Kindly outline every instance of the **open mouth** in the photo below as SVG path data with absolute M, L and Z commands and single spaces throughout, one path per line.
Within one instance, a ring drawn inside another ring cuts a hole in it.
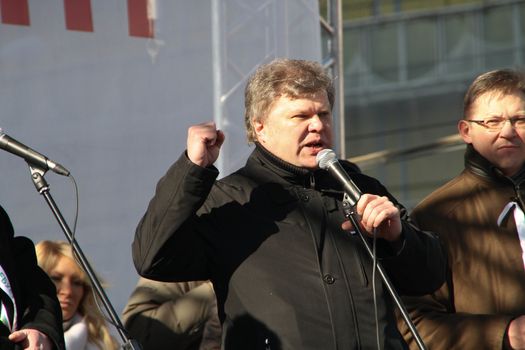
M 324 143 L 320 141 L 316 141 L 314 142 L 310 142 L 303 146 L 308 150 L 308 152 L 312 155 L 318 155 L 316 154 L 320 152 L 326 147 Z
M 312 142 L 305 144 L 305 147 L 311 148 L 313 150 L 317 150 L 319 151 L 324 148 L 324 146 L 323 142 L 319 141 L 314 141 L 316 142 Z

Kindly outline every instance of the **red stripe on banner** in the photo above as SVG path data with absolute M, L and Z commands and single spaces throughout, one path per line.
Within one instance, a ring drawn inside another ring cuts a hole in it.
M 70 30 L 93 32 L 93 24 L 91 6 L 91 0 L 64 0 L 64 5 L 66 28 Z
M 154 19 L 148 19 L 148 4 L 149 0 L 128 0 L 128 8 L 129 30 L 129 35 L 134 36 L 152 38 L 154 37 Z
M 28 0 L 0 0 L 1 18 L 2 23 L 8 24 L 23 25 L 30 26 L 29 11 Z

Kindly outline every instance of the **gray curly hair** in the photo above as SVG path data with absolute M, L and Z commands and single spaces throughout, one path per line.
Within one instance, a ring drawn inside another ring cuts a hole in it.
M 245 124 L 247 131 L 247 137 L 249 143 L 256 141 L 256 137 L 252 122 L 264 120 L 276 99 L 282 96 L 285 96 L 293 99 L 297 98 L 312 97 L 322 91 L 326 91 L 331 108 L 333 108 L 335 96 L 335 90 L 332 79 L 319 63 L 313 61 L 289 59 L 277 59 L 267 64 L 260 66 L 248 81 L 245 90 Z

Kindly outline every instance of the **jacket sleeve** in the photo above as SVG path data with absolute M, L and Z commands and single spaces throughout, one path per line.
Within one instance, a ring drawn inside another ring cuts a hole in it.
M 157 185 L 155 195 L 151 200 L 146 212 L 138 225 L 132 247 L 132 255 L 135 266 L 140 275 L 150 279 L 166 281 L 185 280 L 204 280 L 209 279 L 203 247 L 203 238 L 197 233 L 202 228 L 198 225 L 196 213 L 206 199 L 218 175 L 217 169 L 200 167 L 194 164 L 183 154 L 170 168 Z
M 450 258 L 446 256 L 446 277 L 444 282 L 438 290 L 423 296 L 417 296 L 403 297 L 405 305 L 422 339 L 429 349 L 502 349 L 507 326 L 514 316 L 510 314 L 498 314 L 457 312 L 454 295 L 458 293 L 469 293 L 469 291 L 454 283 L 454 279 L 461 283 L 462 276 L 454 276 Z M 447 240 L 442 229 L 448 227 L 446 220 L 455 221 L 439 215 L 440 211 L 430 202 L 419 206 L 412 212 L 412 218 L 417 225 L 426 229 L 438 230 L 444 251 L 449 252 Z M 412 336 L 404 320 L 398 319 L 399 329 L 413 350 L 417 348 Z M 443 204 L 448 212 L 454 206 L 449 202 L 443 202 L 439 199 L 438 204 Z M 450 224 L 449 230 L 454 231 L 454 224 Z M 458 229 L 463 230 L 461 224 Z
M 429 349 L 448 349 L 452 350 L 467 349 L 502 349 L 507 326 L 514 316 L 509 315 L 456 313 L 452 305 L 451 290 L 451 280 L 447 278 L 448 282 L 444 283 L 439 290 L 432 294 L 418 297 L 402 297 L 405 305 L 423 341 Z M 404 320 L 398 314 L 398 327 L 411 349 L 418 349 L 417 345 Z
M 411 223 L 409 217 L 402 217 L 402 245 L 399 250 L 391 248 L 391 253 L 384 255 L 381 260 L 389 276 L 400 295 L 422 295 L 434 292 L 442 285 L 445 279 L 446 263 L 442 247 L 437 236 L 430 232 L 420 230 Z
M 168 283 L 142 279 L 141 280 L 132 294 L 123 314 L 127 325 L 130 325 L 136 316 L 140 315 L 157 320 L 168 327 L 176 334 L 193 333 L 201 329 L 208 317 L 211 307 L 214 303 L 215 297 L 212 286 L 210 282 L 172 282 Z
M 20 289 L 22 297 L 20 299 L 22 315 L 20 329 L 35 329 L 45 333 L 54 345 L 56 349 L 65 349 L 62 326 L 62 312 L 56 296 L 56 288 L 45 272 L 38 267 L 33 242 L 25 237 L 15 237 L 13 241 L 16 272 L 16 276 Z
M 393 244 L 381 239 L 377 240 L 377 254 L 387 274 L 400 295 L 421 295 L 432 293 L 442 285 L 445 279 L 446 261 L 443 249 L 438 238 L 434 233 L 421 230 L 415 226 L 408 214 L 407 210 L 397 201 L 379 181 L 361 174 L 355 174 L 355 178 L 358 186 L 365 192 L 387 197 L 399 208 L 402 225 L 401 242 Z
M 189 282 L 167 283 L 141 279 L 129 300 L 123 314 L 125 325 L 131 336 L 137 339 L 147 348 L 163 348 L 167 346 L 181 348 L 190 348 L 189 344 L 196 344 L 201 341 L 205 325 L 213 310 L 216 314 L 215 303 L 215 296 L 211 282 Z M 214 341 L 219 342 L 220 336 Z

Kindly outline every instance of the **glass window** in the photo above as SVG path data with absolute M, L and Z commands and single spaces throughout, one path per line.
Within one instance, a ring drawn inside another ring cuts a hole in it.
M 475 44 L 476 40 L 475 29 L 474 25 L 475 21 L 475 15 L 471 13 L 446 16 L 443 19 L 444 39 L 444 54 L 446 62 L 446 70 L 451 74 L 458 74 L 470 71 L 475 66 L 476 50 Z
M 411 80 L 421 78 L 432 73 L 436 66 L 438 59 L 436 25 L 436 20 L 436 17 L 426 18 L 409 21 L 406 26 L 407 30 L 406 36 L 407 40 L 407 67 L 408 79 Z
M 370 35 L 371 39 L 370 44 L 370 53 L 368 58 L 374 75 L 374 82 L 378 84 L 384 82 L 395 82 L 399 80 L 398 69 L 400 65 L 398 52 L 399 48 L 397 30 L 398 25 L 396 21 L 392 23 L 385 23 L 375 26 L 370 29 Z
M 355 29 L 348 29 L 344 31 L 343 40 L 343 53 L 345 81 L 345 91 L 358 91 L 364 83 L 365 79 L 364 75 L 367 73 L 366 63 L 363 59 L 363 55 L 361 43 L 361 30 L 358 28 Z
M 485 48 L 486 61 L 486 68 L 490 69 L 503 66 L 512 66 L 514 62 L 513 48 L 514 38 L 512 9 L 511 5 L 488 8 L 484 13 L 484 23 L 483 36 Z
M 519 6 L 520 20 L 520 25 L 522 38 L 525 38 L 525 3 L 522 2 L 522 3 L 517 6 Z M 522 44 L 523 46 L 523 43 Z
M 487 47 L 497 49 L 512 46 L 513 42 L 513 25 L 512 6 L 498 6 L 496 7 L 492 7 L 487 9 L 484 14 L 484 37 Z
M 521 53 L 520 58 L 521 56 L 521 62 L 519 62 L 520 66 L 525 64 L 525 2 L 523 2 L 516 6 L 518 6 L 520 17 L 519 15 L 520 23 L 520 34 L 519 32 L 520 37 L 519 46 L 520 44 Z

